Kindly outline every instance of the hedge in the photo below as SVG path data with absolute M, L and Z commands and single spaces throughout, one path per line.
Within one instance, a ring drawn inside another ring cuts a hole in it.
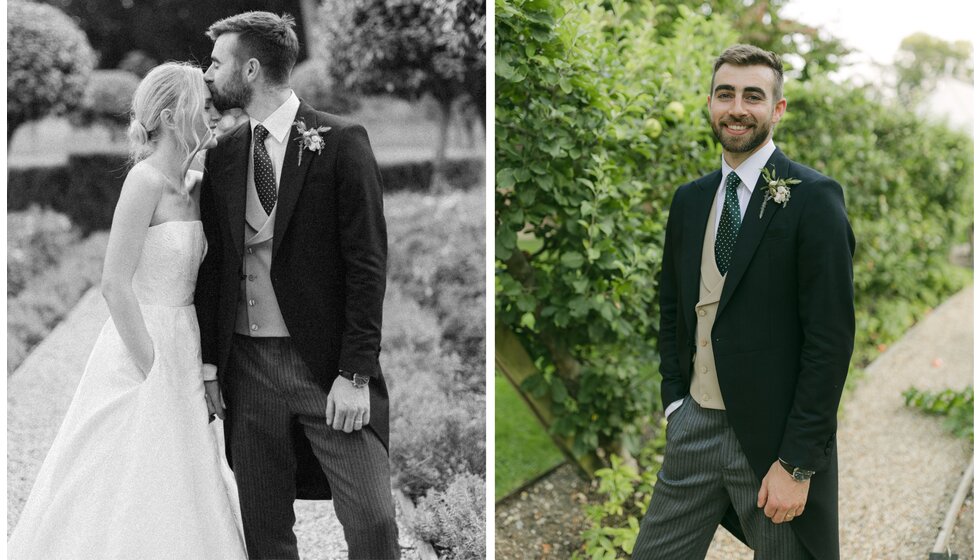
M 120 153 L 79 153 L 70 155 L 65 166 L 8 168 L 7 211 L 24 210 L 34 203 L 66 214 L 86 233 L 109 228 L 116 202 L 128 169 L 128 156 Z M 386 192 L 408 191 L 413 192 L 428 192 L 431 183 L 432 165 L 431 161 L 407 161 L 379 164 Z M 478 158 L 451 160 L 447 162 L 447 178 L 453 189 L 466 190 L 483 184 L 484 162 Z

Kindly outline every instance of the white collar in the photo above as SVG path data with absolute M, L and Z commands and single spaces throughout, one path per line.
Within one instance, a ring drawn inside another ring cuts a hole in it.
M 277 141 L 281 143 L 286 139 L 292 126 L 299 108 L 300 102 L 294 91 L 290 93 L 290 97 L 261 123 L 254 118 L 250 118 L 250 126 L 254 135 L 254 129 L 258 124 L 262 124 Z
M 765 145 L 740 164 L 737 169 L 733 169 L 726 161 L 723 154 L 721 158 L 722 162 L 722 182 L 726 178 L 731 171 L 735 171 L 742 182 L 748 189 L 751 194 L 754 190 L 762 169 L 776 149 L 776 147 L 771 138 Z

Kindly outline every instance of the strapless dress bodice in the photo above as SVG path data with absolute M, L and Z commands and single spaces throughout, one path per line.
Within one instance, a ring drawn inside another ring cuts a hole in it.
M 176 307 L 192 305 L 197 277 L 199 267 L 207 251 L 207 245 L 201 221 L 169 221 L 148 228 L 142 251 L 133 280 L 133 288 L 138 301 L 142 304 Z

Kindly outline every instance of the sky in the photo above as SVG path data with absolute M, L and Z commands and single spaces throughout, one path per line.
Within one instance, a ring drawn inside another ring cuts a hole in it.
M 978 10 L 965 0 L 930 0 L 926 2 L 888 2 L 880 0 L 790 0 L 779 14 L 783 17 L 820 27 L 842 40 L 855 51 L 847 60 L 852 64 L 831 79 L 855 78 L 859 82 L 878 81 L 879 71 L 874 64 L 891 65 L 902 39 L 916 32 L 923 32 L 947 41 L 968 40 L 974 45 L 974 62 L 976 58 L 976 46 L 980 40 Z M 948 80 L 940 85 L 919 111 L 946 121 L 956 128 L 972 133 L 974 109 L 977 95 L 972 85 Z
M 877 0 L 791 0 L 781 11 L 782 16 L 822 27 L 843 40 L 850 46 L 860 51 L 863 56 L 880 63 L 891 63 L 903 37 L 920 31 L 947 40 L 969 40 L 976 45 L 978 20 L 977 9 L 965 0 L 930 0 L 926 2 L 888 2 Z

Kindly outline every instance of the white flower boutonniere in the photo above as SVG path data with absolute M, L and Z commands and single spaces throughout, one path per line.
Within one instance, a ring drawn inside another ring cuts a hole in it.
M 801 182 L 800 180 L 793 178 L 776 178 L 774 168 L 771 174 L 769 169 L 764 167 L 762 171 L 763 178 L 766 184 L 764 188 L 766 189 L 765 196 L 760 211 L 759 218 L 761 219 L 764 213 L 768 200 L 773 200 L 775 203 L 780 204 L 785 208 L 791 196 L 790 187 Z
M 300 149 L 298 155 L 298 161 L 297 166 L 301 165 L 304 150 L 316 151 L 319 155 L 326 144 L 321 135 L 321 134 L 331 130 L 331 127 L 323 126 L 316 128 L 307 128 L 303 119 L 298 119 L 293 124 L 301 135 L 297 140 L 300 144 Z

